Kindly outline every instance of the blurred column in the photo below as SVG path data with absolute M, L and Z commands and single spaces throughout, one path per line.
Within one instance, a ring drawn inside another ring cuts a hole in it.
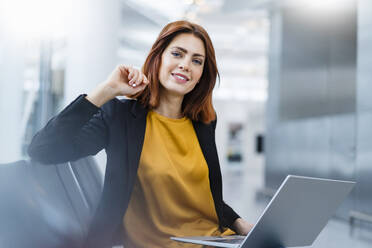
M 120 25 L 121 9 L 122 7 L 119 0 L 84 0 L 80 1 L 76 1 L 71 15 L 70 28 L 68 35 L 67 42 L 66 76 L 65 85 L 65 105 L 75 99 L 79 94 L 88 93 L 108 76 L 110 72 L 114 69 L 118 61 L 117 54 L 119 46 L 118 33 Z M 104 152 L 100 152 L 96 157 L 100 169 L 102 173 L 105 169 L 106 157 Z
M 339 3 L 332 1 L 317 1 L 301 2 L 291 1 L 286 4 L 279 5 L 271 14 L 271 36 L 269 80 L 269 96 L 267 106 L 267 139 L 265 143 L 266 159 L 265 179 L 268 187 L 275 188 L 280 184 L 287 174 L 300 174 L 311 176 L 349 179 L 353 179 L 355 156 L 355 118 L 356 96 L 356 67 L 357 13 L 355 0 L 344 0 Z
M 121 6 L 119 0 L 83 0 L 81 1 L 76 1 L 73 10 L 67 44 L 68 50 L 67 54 L 65 90 L 65 103 L 68 103 L 82 93 L 88 93 L 98 84 L 105 79 L 114 68 L 117 62 L 117 52 L 119 44 L 118 39 L 118 30 L 120 23 L 120 14 Z
M 371 31 L 372 19 L 372 2 L 368 0 L 360 0 L 358 3 L 358 30 L 357 73 L 357 145 L 356 176 L 357 184 L 354 191 L 356 192 L 356 210 L 369 215 L 372 216 L 372 196 L 371 192 L 372 186 L 372 119 L 372 99 L 371 95 L 372 85 L 372 72 L 371 68 L 372 62 L 372 35 Z
M 20 153 L 21 149 L 20 142 L 20 134 L 22 109 L 23 99 L 22 95 L 23 91 L 24 61 L 24 44 L 16 39 L 15 35 L 6 30 L 6 23 L 0 10 L 0 119 L 1 123 L 0 127 L 0 163 L 6 163 L 20 159 Z

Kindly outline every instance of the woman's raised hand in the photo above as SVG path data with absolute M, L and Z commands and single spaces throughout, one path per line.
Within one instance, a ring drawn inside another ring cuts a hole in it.
M 145 75 L 141 71 L 130 66 L 122 65 L 118 65 L 115 69 L 106 80 L 107 85 L 113 89 L 115 96 L 128 96 L 133 95 L 143 90 L 147 85 L 148 81 Z
M 141 71 L 130 66 L 122 65 L 118 65 L 113 71 L 108 78 L 89 94 L 86 98 L 94 104 L 99 107 L 103 105 L 106 102 L 112 99 L 117 96 L 130 96 L 135 94 L 143 90 L 149 83 L 146 77 Z

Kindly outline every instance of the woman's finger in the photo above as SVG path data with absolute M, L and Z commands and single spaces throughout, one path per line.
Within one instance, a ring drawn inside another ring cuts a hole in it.
M 136 77 L 134 81 L 133 79 L 133 83 L 132 86 L 135 87 L 139 85 L 140 84 L 139 79 L 140 81 L 141 74 L 137 69 L 136 72 Z
M 128 68 L 127 66 L 128 73 L 129 71 L 128 78 L 129 81 L 132 80 L 135 72 L 135 69 L 133 67 L 129 66 Z
M 140 85 L 136 87 L 136 93 L 137 93 L 143 90 L 143 88 L 144 90 L 147 85 L 142 83 L 141 85 L 140 83 Z
M 124 77 L 128 77 L 128 70 L 126 66 L 124 65 L 119 65 L 118 64 L 117 69 L 119 72 L 119 76 L 120 78 Z
M 149 83 L 147 78 L 144 74 L 143 77 L 144 75 L 143 82 L 143 83 L 147 85 Z
M 141 84 L 143 80 L 144 75 L 141 73 L 139 73 L 139 75 L 136 81 L 136 84 L 137 86 Z
M 135 69 L 133 69 L 133 71 L 132 75 L 133 75 L 129 82 L 128 81 L 129 85 L 133 86 L 133 85 L 136 81 L 138 77 L 138 75 L 139 75 L 137 70 Z

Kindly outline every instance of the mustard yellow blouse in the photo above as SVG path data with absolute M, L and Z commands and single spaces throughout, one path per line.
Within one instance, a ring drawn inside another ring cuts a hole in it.
M 144 143 L 136 180 L 130 202 L 123 221 L 124 229 L 124 248 L 154 247 L 180 247 L 194 247 L 198 246 L 173 241 L 168 238 L 174 236 L 230 235 L 235 233 L 228 228 L 224 233 L 219 232 L 218 220 L 209 183 L 208 168 L 197 139 L 192 123 L 189 118 L 175 119 L 168 118 L 150 110 L 147 116 L 147 122 Z

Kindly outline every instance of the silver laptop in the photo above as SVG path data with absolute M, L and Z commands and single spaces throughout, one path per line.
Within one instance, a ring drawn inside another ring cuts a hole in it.
M 265 209 L 255 225 L 248 234 L 247 236 L 240 236 L 236 235 L 221 237 L 209 237 L 205 236 L 201 237 L 171 237 L 172 240 L 183 242 L 219 247 L 246 248 L 273 248 L 303 246 L 307 246 L 311 245 L 345 198 L 350 192 L 354 186 L 355 182 L 325 179 L 288 175 L 283 182 Z

